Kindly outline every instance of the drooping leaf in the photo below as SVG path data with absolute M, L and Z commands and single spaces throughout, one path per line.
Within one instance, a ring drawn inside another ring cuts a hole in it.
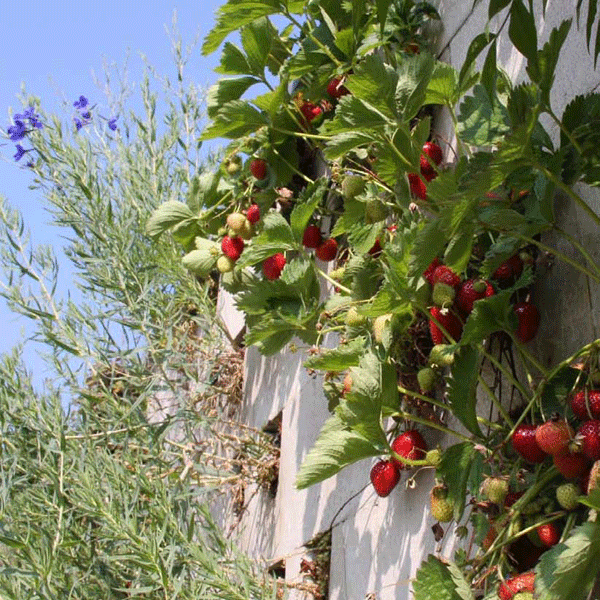
M 479 437 L 484 437 L 478 425 L 476 408 L 477 398 L 476 394 L 479 368 L 479 356 L 477 350 L 470 346 L 463 346 L 455 355 L 455 359 L 451 369 L 451 373 L 447 381 L 447 393 L 448 403 L 453 414 L 469 431 Z
M 241 29 L 241 39 L 244 50 L 246 54 L 248 63 L 252 69 L 251 73 L 260 77 L 264 75 L 264 71 L 268 61 L 273 41 L 278 38 L 278 33 L 267 17 L 255 20 Z
M 230 42 L 224 44 L 221 55 L 220 64 L 215 70 L 217 73 L 233 75 L 245 75 L 250 73 L 251 69 L 246 57 L 242 51 L 242 50 Z
M 511 41 L 520 53 L 524 55 L 532 66 L 537 65 L 537 31 L 533 14 L 527 10 L 522 0 L 512 0 L 508 33 Z
M 468 442 L 463 442 L 450 447 L 443 452 L 441 462 L 436 471 L 448 487 L 448 500 L 453 504 L 454 510 L 454 519 L 458 522 L 461 518 L 465 507 L 467 486 L 472 468 L 476 460 L 478 455 L 473 444 Z
M 318 178 L 315 182 L 308 185 L 302 192 L 297 200 L 293 210 L 290 216 L 290 225 L 294 238 L 300 243 L 302 239 L 304 231 L 310 220 L 315 210 L 322 200 L 328 185 L 328 180 L 325 178 Z
M 241 77 L 232 79 L 221 79 L 208 90 L 206 104 L 207 102 L 207 113 L 209 117 L 214 118 L 223 105 L 234 100 L 239 100 L 242 95 L 253 85 L 260 81 L 253 77 Z
M 488 44 L 496 39 L 495 35 L 488 32 L 482 32 L 473 38 L 469 47 L 458 77 L 458 88 L 463 95 L 468 90 L 467 86 L 468 81 L 473 78 L 471 75 L 475 61 Z
M 440 219 L 433 219 L 425 224 L 417 234 L 411 252 L 411 257 L 409 269 L 409 276 L 419 278 L 435 258 L 440 254 L 446 243 L 446 228 Z
M 536 568 L 535 588 L 537 596 L 542 600 L 586 600 L 596 578 L 600 572 L 600 525 L 596 522 L 587 522 L 574 529 L 565 542 L 556 545 L 543 554 Z
M 236 100 L 230 102 L 222 107 L 217 113 L 212 123 L 206 128 L 202 134 L 201 139 L 206 140 L 221 137 L 233 139 L 252 133 L 261 127 L 267 124 L 265 117 L 255 108 L 248 103 L 240 100 Z
M 194 218 L 194 215 L 188 206 L 182 202 L 172 200 L 162 204 L 154 211 L 146 224 L 146 231 L 149 236 L 153 238 L 157 238 L 164 232 L 174 226 L 183 222 Z
M 503 9 L 510 4 L 511 0 L 490 0 L 488 11 L 488 19 L 492 19 L 495 15 Z
M 298 471 L 296 479 L 296 488 L 304 489 L 322 481 L 338 473 L 342 468 L 359 460 L 370 457 L 380 455 L 381 451 L 360 435 L 346 428 L 338 416 L 334 414 L 325 423 L 314 446 L 305 457 Z
M 510 302 L 511 291 L 505 290 L 496 295 L 476 301 L 473 306 L 473 309 L 466 322 L 463 331 L 460 342 L 462 344 L 476 344 L 481 342 L 490 335 L 495 332 L 501 330 L 508 320 L 508 316 L 512 310 Z
M 220 254 L 220 249 L 219 244 L 210 240 L 203 238 L 196 238 L 195 243 L 196 249 L 191 251 L 183 257 L 182 262 L 185 267 L 189 269 L 197 276 L 203 278 L 207 277 L 211 269 L 215 266 L 217 259 Z

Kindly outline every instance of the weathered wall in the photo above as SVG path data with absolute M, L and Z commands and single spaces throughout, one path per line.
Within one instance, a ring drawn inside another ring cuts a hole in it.
M 242 523 L 242 541 L 246 548 L 268 559 L 286 558 L 286 580 L 300 582 L 300 559 L 304 554 L 303 545 L 317 533 L 332 527 L 330 600 L 356 600 L 368 597 L 379 600 L 404 600 L 410 598 L 410 581 L 422 560 L 433 551 L 450 557 L 455 543 L 452 524 L 446 527 L 446 536 L 438 545 L 430 529 L 434 522 L 428 512 L 428 496 L 433 482 L 431 471 L 423 471 L 416 476 L 416 489 L 408 489 L 402 484 L 386 499 L 378 498 L 369 483 L 370 460 L 360 462 L 320 485 L 300 492 L 294 488 L 296 472 L 328 415 L 320 380 L 311 378 L 302 367 L 304 354 L 286 352 L 267 359 L 251 348 L 246 351 L 246 379 L 243 411 L 250 425 L 262 427 L 281 411 L 283 423 L 279 488 L 274 502 L 258 497 Z M 533 289 L 533 300 L 541 310 L 542 324 L 532 348 L 548 365 L 566 357 L 583 344 L 597 337 L 599 327 L 600 287 L 558 260 Z M 595 90 L 600 80 L 585 46 L 584 34 L 573 24 L 558 65 L 551 101 L 558 115 L 574 96 Z M 472 38 L 486 26 L 487 3 L 482 3 L 472 10 L 472 2 L 463 0 L 441 0 L 440 7 L 444 26 L 438 42 L 442 58 L 460 69 Z M 600 259 L 596 229 L 573 203 L 559 198 L 556 205 L 559 224 L 583 244 L 593 257 Z M 549 0 L 545 19 L 537 19 L 539 42 L 544 43 L 552 28 L 573 14 L 572 3 Z M 506 35 L 499 40 L 498 60 L 515 82 L 526 78 L 524 58 L 512 47 Z M 545 235 L 544 242 L 579 260 L 569 245 Z M 449 119 L 441 118 L 436 125 L 442 139 L 453 139 Z M 600 195 L 584 189 L 584 194 L 596 212 L 600 212 Z M 223 315 L 235 330 L 241 323 L 228 307 Z M 491 30 L 496 31 L 507 15 L 505 10 L 492 21 Z M 548 125 L 549 133 L 557 139 L 557 127 Z M 426 432 L 432 446 L 441 440 Z

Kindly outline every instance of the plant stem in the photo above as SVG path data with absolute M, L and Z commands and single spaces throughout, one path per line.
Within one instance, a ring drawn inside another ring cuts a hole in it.
M 317 268 L 317 273 L 333 285 L 337 287 L 342 291 L 346 293 L 351 295 L 352 291 L 348 288 L 344 286 L 340 283 L 331 278 L 330 276 L 321 269 Z
M 450 429 L 444 426 L 412 414 L 401 411 L 398 411 L 392 415 L 390 415 L 412 421 L 438 430 L 450 435 L 454 436 L 464 441 L 475 444 L 473 440 L 465 435 Z
M 528 398 L 530 394 L 505 366 L 492 355 L 485 350 L 484 346 L 481 343 L 478 347 L 478 350 L 499 370 L 500 370 L 504 377 L 506 377 L 515 388 L 517 388 L 524 398 Z
M 522 357 L 526 359 L 531 364 L 547 379 L 548 375 L 548 372 L 531 353 L 524 346 L 516 337 L 513 332 L 509 332 L 513 343 Z
M 501 416 L 503 417 L 507 424 L 511 427 L 513 426 L 512 420 L 496 396 L 482 376 L 478 374 L 478 381 L 479 385 L 483 388 L 488 395 Z

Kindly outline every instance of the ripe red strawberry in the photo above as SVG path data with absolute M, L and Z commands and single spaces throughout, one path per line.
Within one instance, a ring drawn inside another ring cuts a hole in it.
M 317 225 L 310 225 L 305 228 L 303 235 L 303 240 L 302 242 L 305 247 L 315 249 L 321 244 L 322 240 L 322 235 L 320 229 Z
M 537 426 L 528 424 L 520 424 L 515 430 L 511 440 L 513 449 L 527 461 L 534 463 L 539 463 L 543 462 L 547 455 L 539 446 L 535 437 Z
M 513 309 L 518 318 L 518 326 L 515 335 L 522 343 L 526 343 L 532 340 L 535 336 L 539 327 L 540 321 L 540 315 L 537 308 L 533 304 L 526 302 L 514 304 Z
M 481 280 L 467 279 L 461 283 L 456 296 L 456 304 L 464 313 L 469 314 L 472 312 L 474 302 L 487 297 L 493 296 L 495 292 L 493 287 L 489 282 Z
M 250 223 L 254 224 L 260 220 L 260 209 L 257 204 L 253 204 L 246 210 L 246 217 Z
M 538 426 L 535 432 L 535 439 L 540 449 L 548 454 L 554 455 L 562 452 L 566 450 L 568 445 L 574 434 L 573 430 L 565 420 L 557 419 L 551 419 Z
M 317 257 L 321 260 L 326 262 L 331 261 L 335 259 L 337 253 L 338 247 L 337 241 L 333 238 L 330 238 L 323 241 L 316 249 L 315 253 Z
M 373 486 L 377 494 L 381 497 L 387 497 L 398 483 L 400 479 L 400 472 L 396 464 L 391 460 L 379 460 L 372 468 L 370 472 L 370 478 Z
M 222 241 L 221 248 L 224 254 L 234 261 L 238 260 L 244 248 L 244 242 L 242 238 L 238 237 L 234 237 L 224 236 Z
M 560 538 L 560 532 L 558 528 L 554 522 L 541 525 L 536 528 L 536 531 L 542 544 L 547 547 L 551 547 L 555 545 L 559 542 Z
M 461 337 L 463 325 L 462 321 L 452 312 L 435 306 L 430 309 L 430 315 L 440 323 L 451 337 L 456 341 Z M 449 342 L 436 322 L 430 319 L 429 324 L 430 332 L 434 345 Z
M 534 592 L 535 572 L 530 570 L 529 572 L 521 573 L 506 580 L 499 586 L 498 595 L 501 600 L 511 600 L 518 592 Z
M 413 195 L 418 198 L 422 200 L 426 200 L 427 194 L 427 190 L 426 185 L 417 173 L 409 173 L 408 176 L 410 190 Z
M 580 420 L 596 419 L 600 419 L 600 390 L 580 390 L 571 397 L 570 405 L 573 412 Z M 587 395 L 587 403 L 586 400 L 586 393 Z
M 576 439 L 581 446 L 581 451 L 590 461 L 595 461 L 600 459 L 600 420 L 589 420 L 582 424 L 578 430 L 577 433 Z
M 557 454 L 553 455 L 553 462 L 558 471 L 567 479 L 575 479 L 581 476 L 586 472 L 589 463 L 587 458 L 581 452 L 572 453 L 567 449 Z
M 427 155 L 437 167 L 442 162 L 443 154 L 441 147 L 434 142 L 427 142 L 422 146 L 423 153 L 420 158 L 420 170 L 423 177 L 426 181 L 430 181 L 436 177 L 437 175 L 436 171 L 427 158 Z
M 286 263 L 285 257 L 282 253 L 278 253 L 266 259 L 263 263 L 263 272 L 266 278 L 270 280 L 274 280 L 279 278 L 284 267 Z
M 340 77 L 334 77 L 328 84 L 327 88 L 327 92 L 333 99 L 338 99 L 342 96 L 350 93 L 348 89 L 342 85 L 340 85 L 342 78 Z
M 391 446 L 395 453 L 410 460 L 424 460 L 427 449 L 427 445 L 420 433 L 416 430 L 409 430 L 395 438 Z M 392 458 L 400 469 L 405 468 L 405 464 L 396 458 Z M 409 464 L 407 468 L 411 468 Z
M 375 242 L 371 248 L 368 252 L 369 255 L 375 258 L 376 258 L 381 254 L 382 250 L 382 249 L 381 243 L 378 237 Z
M 454 271 L 445 265 L 441 265 L 436 267 L 431 277 L 431 281 L 433 286 L 437 283 L 442 283 L 450 286 L 456 289 L 460 284 L 460 278 Z
M 434 259 L 423 273 L 423 278 L 427 281 L 433 286 L 433 281 L 432 277 L 435 270 L 441 263 L 437 257 Z
M 501 287 L 510 285 L 521 275 L 523 268 L 523 262 L 518 254 L 509 258 L 498 267 L 492 276 L 501 286 Z
M 519 491 L 517 492 L 513 491 L 509 491 L 504 500 L 504 508 L 508 508 L 512 506 L 519 498 L 523 496 L 525 492 L 523 491 Z
M 306 125 L 311 123 L 320 116 L 323 112 L 321 107 L 316 105 L 309 101 L 305 101 L 300 107 L 300 110 L 304 118 L 304 124 Z
M 261 180 L 265 179 L 267 172 L 267 164 L 265 160 L 261 159 L 255 159 L 251 161 L 249 168 L 252 174 L 256 179 Z

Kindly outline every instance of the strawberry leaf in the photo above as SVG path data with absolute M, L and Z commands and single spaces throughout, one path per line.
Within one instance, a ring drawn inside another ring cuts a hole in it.
M 598 573 L 598 565 L 600 561 L 600 524 L 593 522 L 587 522 L 573 530 L 571 534 L 564 543 L 558 544 L 543 554 L 537 566 L 535 582 L 536 596 L 542 600 L 585 600 L 593 585 Z
M 315 444 L 304 458 L 296 477 L 296 487 L 301 490 L 320 482 L 338 473 L 343 467 L 365 458 L 381 455 L 382 451 L 368 441 L 361 435 L 347 428 L 338 415 L 334 414 L 324 424 Z
M 430 554 L 427 559 L 427 561 L 422 563 L 417 572 L 413 585 L 414 596 L 415 600 L 430 600 L 434 598 L 437 600 L 473 600 L 474 597 L 467 583 L 456 565 L 444 563 L 438 558 Z
M 360 357 L 365 353 L 365 337 L 359 337 L 350 341 L 346 344 L 340 345 L 332 349 L 321 349 L 319 353 L 312 356 L 304 363 L 304 367 L 308 369 L 315 369 L 325 371 L 343 371 L 351 367 L 359 365 Z
M 254 132 L 261 127 L 267 124 L 265 117 L 257 110 L 247 102 L 239 100 L 234 100 L 222 106 L 216 115 L 213 122 L 204 131 L 201 136 L 201 140 L 207 140 L 222 137 L 231 139 L 235 139 Z
M 243 266 L 249 266 L 261 262 L 276 253 L 297 248 L 297 243 L 295 240 L 290 226 L 286 220 L 280 213 L 272 211 L 266 214 L 263 220 L 263 229 L 260 234 L 253 239 L 252 246 L 244 250 L 239 262 Z
M 164 232 L 174 226 L 186 221 L 190 221 L 194 218 L 194 214 L 187 205 L 178 201 L 172 200 L 163 203 L 154 211 L 146 224 L 146 231 L 149 236 L 156 239 Z
M 477 300 L 473 305 L 473 309 L 466 322 L 463 331 L 460 342 L 461 345 L 475 344 L 479 343 L 493 333 L 500 330 L 507 325 L 509 317 L 512 311 L 510 300 L 512 290 L 505 290 L 495 295 L 487 298 Z
M 233 100 L 239 100 L 242 95 L 253 85 L 260 82 L 254 77 L 241 77 L 230 79 L 221 79 L 214 85 L 209 88 L 206 101 L 207 109 L 207 113 L 209 117 L 214 118 L 222 106 Z
M 450 376 L 447 380 L 447 398 L 453 415 L 472 433 L 479 437 L 484 437 L 479 427 L 476 410 L 477 399 L 476 395 L 479 367 L 479 356 L 477 350 L 470 346 L 463 347 L 456 353 Z
M 442 456 L 441 462 L 436 471 L 448 487 L 448 498 L 454 507 L 454 519 L 458 522 L 461 518 L 465 508 L 467 486 L 469 482 L 471 472 L 473 465 L 477 464 L 476 459 L 478 455 L 473 444 L 468 442 L 464 442 L 452 446 L 445 450 Z
M 290 224 L 293 235 L 298 243 L 302 242 L 303 233 L 311 218 L 315 210 L 322 200 L 328 185 L 328 180 L 325 178 L 321 178 L 313 183 L 309 184 L 305 190 L 303 190 L 298 199 L 290 216 Z
M 447 63 L 437 62 L 430 80 L 428 84 L 424 101 L 425 104 L 436 104 L 454 107 L 458 99 L 458 75 L 456 69 Z

